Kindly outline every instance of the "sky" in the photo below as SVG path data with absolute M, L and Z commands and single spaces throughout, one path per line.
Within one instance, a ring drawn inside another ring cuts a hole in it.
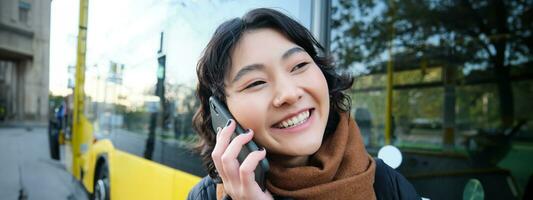
M 167 82 L 173 84 L 183 84 L 193 88 L 196 82 L 195 66 L 201 53 L 217 26 L 224 21 L 235 17 L 239 17 L 252 8 L 263 7 L 275 8 L 297 19 L 305 25 L 309 27 L 310 5 L 306 0 L 294 1 L 275 0 L 271 1 L 191 0 L 90 0 L 87 43 L 86 72 L 86 94 L 96 101 L 108 100 L 114 94 L 127 94 L 130 101 L 143 101 L 143 94 L 155 85 L 158 51 L 160 43 L 160 32 L 164 31 L 164 42 L 163 51 L 167 56 L 167 70 L 166 74 Z M 68 66 L 75 66 L 78 27 L 79 1 L 73 0 L 53 0 L 52 5 L 50 51 L 50 91 L 56 95 L 65 95 L 71 92 L 67 87 L 68 77 L 73 77 L 73 70 L 69 73 Z M 124 64 L 123 80 L 121 85 L 105 81 L 109 73 L 110 62 Z

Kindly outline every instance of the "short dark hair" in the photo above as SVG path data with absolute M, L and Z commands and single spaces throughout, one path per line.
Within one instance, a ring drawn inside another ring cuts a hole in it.
M 216 142 L 216 134 L 212 128 L 209 107 L 209 96 L 215 96 L 222 101 L 226 103 L 225 86 L 224 76 L 227 75 L 231 65 L 231 54 L 242 36 L 248 31 L 266 28 L 274 29 L 282 34 L 291 41 L 304 49 L 311 57 L 318 66 L 324 75 L 328 85 L 330 100 L 330 111 L 325 133 L 326 136 L 333 132 L 338 122 L 338 114 L 342 112 L 349 112 L 351 105 L 351 101 L 349 96 L 342 92 L 351 87 L 354 78 L 344 75 L 338 74 L 335 70 L 332 63 L 332 59 L 324 54 L 324 49 L 306 28 L 294 20 L 280 12 L 272 9 L 264 8 L 260 8 L 249 11 L 241 18 L 235 18 L 222 23 L 216 30 L 204 51 L 198 63 L 197 68 L 198 83 L 196 93 L 200 101 L 200 106 L 193 118 L 193 126 L 200 138 L 196 148 L 202 157 L 204 165 L 207 169 L 210 176 L 214 178 L 218 177 L 215 167 L 211 158 L 211 154 Z M 320 56 L 317 50 L 321 52 Z

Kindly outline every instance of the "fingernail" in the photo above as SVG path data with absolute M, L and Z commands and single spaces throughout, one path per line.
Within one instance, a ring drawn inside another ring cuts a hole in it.
M 246 134 L 250 134 L 252 131 L 252 129 L 246 129 L 248 130 L 244 133 Z
M 258 151 L 264 151 L 266 150 L 262 147 L 259 147 Z
M 226 126 L 226 127 L 230 125 L 232 121 L 231 119 L 227 121 Z

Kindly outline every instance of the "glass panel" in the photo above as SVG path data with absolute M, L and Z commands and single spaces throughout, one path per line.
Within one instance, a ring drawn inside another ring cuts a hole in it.
M 292 16 L 308 16 L 300 13 L 310 8 L 302 8 L 299 1 L 289 2 L 283 1 L 261 2 L 216 1 L 212 2 L 185 1 L 181 3 L 132 1 L 123 15 L 131 18 L 112 15 L 116 10 L 122 10 L 122 5 L 110 4 L 96 1 L 92 1 L 89 15 L 87 63 L 85 84 L 86 100 L 86 114 L 93 123 L 96 136 L 110 138 L 116 148 L 199 176 L 204 176 L 205 172 L 200 164 L 200 158 L 191 151 L 197 139 L 192 127 L 192 118 L 199 105 L 195 95 L 196 83 L 196 64 L 201 53 L 217 26 L 225 20 L 241 16 L 250 9 L 258 7 L 279 7 Z M 113 7 L 118 8 L 110 12 L 103 12 Z M 233 12 L 215 12 L 220 10 L 230 10 Z M 202 19 L 202 23 L 198 23 L 197 19 Z M 140 17 L 137 13 L 144 13 Z M 302 22 L 310 19 L 301 19 Z
M 399 170 L 410 179 L 420 193 L 430 198 L 461 199 L 462 188 L 453 189 L 457 185 L 464 185 L 467 179 L 481 177 L 488 196 L 498 199 L 518 199 L 533 173 L 533 169 L 521 166 L 530 166 L 533 157 L 525 155 L 533 153 L 533 113 L 530 108 L 533 95 L 533 57 L 531 47 L 531 16 L 532 1 L 414 1 L 382 0 L 352 1 L 334 0 L 332 4 L 331 50 L 340 68 L 356 77 L 351 93 L 355 118 L 360 126 L 369 152 L 385 144 L 387 67 L 392 65 L 393 84 L 392 101 L 392 144 L 401 147 L 407 157 Z M 484 169 L 502 169 L 506 173 L 488 172 Z

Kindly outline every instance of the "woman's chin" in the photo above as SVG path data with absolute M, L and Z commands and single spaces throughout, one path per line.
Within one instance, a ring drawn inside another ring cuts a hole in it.
M 308 156 L 312 155 L 317 152 L 321 145 L 321 141 L 317 142 L 311 142 L 307 141 L 306 143 L 298 142 L 291 143 L 291 145 L 287 148 L 281 149 L 277 152 L 274 153 L 289 157 L 295 157 Z

